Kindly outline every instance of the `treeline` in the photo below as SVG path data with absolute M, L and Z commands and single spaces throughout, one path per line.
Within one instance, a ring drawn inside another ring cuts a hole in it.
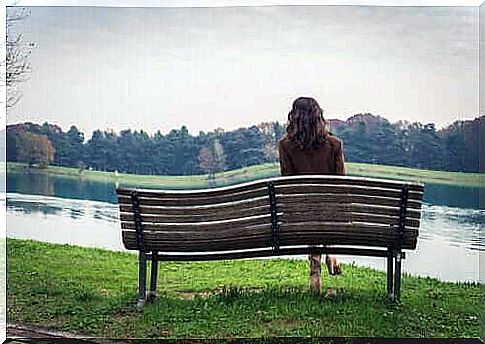
M 7 161 L 19 161 L 42 165 L 49 164 L 106 171 L 116 171 L 127 173 L 157 175 L 183 175 L 200 174 L 240 168 L 246 166 L 278 161 L 277 143 L 285 133 L 285 126 L 277 122 L 271 122 L 230 131 L 219 129 L 206 133 L 201 131 L 195 136 L 190 134 L 185 126 L 180 129 L 175 129 L 164 135 L 160 132 L 150 135 L 142 130 L 124 130 L 118 133 L 111 130 L 95 130 L 89 140 L 73 125 L 66 133 L 58 126 L 47 123 L 42 124 L 24 123 L 7 126 Z M 370 114 L 357 114 L 344 121 L 330 119 L 330 126 L 333 133 L 343 140 L 346 161 L 411 167 L 436 170 L 471 172 L 479 172 L 480 148 L 483 144 L 479 135 L 485 116 L 469 121 L 457 121 L 444 129 L 436 130 L 434 124 L 411 123 L 404 121 L 391 123 L 384 118 Z

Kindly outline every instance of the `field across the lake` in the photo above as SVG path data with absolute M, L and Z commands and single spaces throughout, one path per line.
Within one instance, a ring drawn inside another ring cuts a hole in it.
M 44 169 L 30 168 L 24 164 L 7 162 L 7 172 L 19 172 L 30 171 L 74 178 L 81 178 L 96 181 L 113 181 L 122 185 L 146 187 L 158 187 L 170 189 L 193 189 L 206 188 L 210 186 L 221 186 L 235 184 L 279 175 L 279 165 L 274 163 L 262 164 L 216 174 L 216 179 L 210 184 L 206 175 L 170 176 L 135 175 L 112 172 L 94 171 L 85 170 L 81 171 L 75 168 L 51 166 Z M 481 187 L 480 181 L 485 174 L 423 170 L 411 168 L 382 165 L 378 165 L 358 163 L 346 163 L 347 173 L 350 175 L 380 178 L 394 179 L 437 184 L 445 184 L 458 186 Z
M 137 291 L 137 258 L 135 254 L 21 240 L 7 239 L 7 305 L 7 323 L 31 325 L 89 336 L 116 338 L 181 337 L 212 338 L 231 337 L 303 336 L 346 337 L 458 337 L 479 338 L 484 288 L 477 283 L 444 283 L 435 279 L 414 277 L 404 274 L 400 304 L 394 304 L 387 300 L 385 272 L 343 264 L 343 275 L 329 276 L 325 270 L 322 274 L 323 286 L 338 291 L 334 296 L 319 295 L 309 292 L 308 262 L 304 260 L 278 259 L 241 260 L 206 262 L 161 262 L 159 274 L 159 299 L 141 309 L 136 309 Z

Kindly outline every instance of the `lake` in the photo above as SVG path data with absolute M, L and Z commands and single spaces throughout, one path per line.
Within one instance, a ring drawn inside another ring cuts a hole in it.
M 93 181 L 35 173 L 26 173 L 8 172 L 7 177 L 7 237 L 100 248 L 123 251 L 114 183 Z M 484 192 L 485 188 L 461 187 L 444 185 L 426 184 L 422 219 L 417 249 L 408 253 L 403 268 L 405 272 L 415 275 L 436 277 L 444 281 L 479 281 L 479 256 L 485 249 L 485 244 L 481 230 L 483 207 L 480 203 L 480 193 Z M 341 261 L 385 270 L 385 260 L 381 258 L 342 256 Z

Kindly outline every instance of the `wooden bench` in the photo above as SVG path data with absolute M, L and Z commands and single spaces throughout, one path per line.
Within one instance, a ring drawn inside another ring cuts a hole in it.
M 232 259 L 290 255 L 305 255 L 311 252 L 317 252 L 325 254 L 387 257 L 387 292 L 390 299 L 398 300 L 400 295 L 401 275 L 401 262 L 405 257 L 403 250 L 416 249 L 424 185 L 417 183 L 345 176 L 300 175 L 296 176 L 277 177 L 225 187 L 199 190 L 161 190 L 117 188 L 123 243 L 128 250 L 139 250 L 139 306 L 156 296 L 158 261 L 194 261 Z M 151 276 L 149 293 L 146 292 L 146 280 L 147 260 L 151 260 Z

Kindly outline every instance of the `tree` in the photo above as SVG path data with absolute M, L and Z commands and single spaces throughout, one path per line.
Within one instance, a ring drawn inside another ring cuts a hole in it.
M 16 137 L 17 161 L 28 163 L 30 167 L 37 163 L 41 168 L 48 166 L 54 159 L 55 150 L 50 140 L 44 135 L 35 134 L 30 132 L 22 132 Z
M 286 128 L 277 121 L 275 122 L 273 122 L 273 129 L 275 136 L 275 142 L 277 143 L 281 140 L 285 133 L 286 129 Z
M 46 123 L 41 125 L 28 122 L 6 126 L 7 161 L 30 161 L 26 158 L 27 152 L 19 159 L 17 152 L 25 149 L 24 145 L 17 150 L 17 137 L 24 132 L 46 136 L 55 150 L 54 160 L 51 164 L 81 168 L 88 167 L 100 170 L 139 174 L 164 175 L 186 175 L 208 173 L 210 178 L 215 178 L 215 173 L 263 163 L 275 160 L 277 143 L 284 134 L 285 127 L 276 122 L 265 123 L 255 126 L 228 131 L 218 129 L 205 133 L 201 131 L 197 136 L 191 135 L 185 125 L 164 135 L 159 131 L 152 135 L 142 130 L 123 130 L 118 134 L 111 130 L 93 132 L 91 139 L 84 143 L 84 135 L 73 124 L 66 133 L 58 125 Z M 451 171 L 476 172 L 480 170 L 479 160 L 485 161 L 483 145 L 485 141 L 479 133 L 485 122 L 485 116 L 466 121 L 457 121 L 446 128 L 437 130 L 433 124 L 411 123 L 405 121 L 391 123 L 382 117 L 369 114 L 358 114 L 344 121 L 333 121 L 332 125 L 335 135 L 344 141 L 346 161 L 393 165 Z M 26 141 L 24 137 L 19 139 L 20 144 Z
M 269 162 L 274 163 L 278 161 L 278 152 L 277 147 L 275 144 L 271 143 L 266 143 L 264 147 L 265 155 L 268 161 Z
M 214 174 L 216 166 L 216 163 L 213 155 L 211 151 L 207 147 L 203 147 L 200 151 L 198 157 L 199 164 L 202 171 L 208 174 L 208 179 L 214 179 Z
M 30 15 L 25 8 L 12 7 L 8 7 L 6 17 L 7 34 L 6 43 L 6 74 L 4 79 L 7 87 L 7 97 L 6 102 L 7 108 L 13 107 L 20 100 L 22 93 L 16 90 L 18 84 L 27 80 L 31 71 L 30 59 L 33 47 L 35 47 L 35 43 L 31 42 L 23 42 L 23 38 L 22 34 L 15 32 L 15 26 Z
M 91 139 L 87 143 L 85 151 L 86 157 L 86 161 L 88 161 L 88 165 L 96 170 L 105 170 L 107 162 L 106 163 L 105 144 L 105 139 L 104 134 L 100 129 L 93 131 Z
M 267 162 L 276 162 L 278 159 L 278 155 L 277 146 L 278 142 L 276 132 L 279 128 L 278 129 L 277 123 L 271 122 L 263 122 L 257 126 L 263 138 L 264 142 L 264 152 Z
M 484 143 L 483 138 L 485 135 L 480 135 L 481 128 L 485 122 L 485 115 L 470 121 L 457 121 L 443 129 L 438 133 L 439 134 L 443 152 L 443 169 L 450 171 L 475 172 L 483 173 L 483 163 L 480 171 L 480 161 L 483 161 Z
M 78 130 L 76 126 L 72 125 L 69 130 L 65 135 L 68 155 L 67 164 L 70 166 L 74 167 L 74 166 L 78 167 L 83 164 L 84 134 Z
M 213 147 L 214 151 L 214 156 L 215 168 L 216 172 L 223 172 L 225 169 L 225 156 L 223 148 L 218 139 L 216 139 L 215 138 Z
M 255 126 L 251 126 L 250 128 L 240 128 L 234 131 L 228 132 L 218 138 L 228 154 L 226 158 L 227 166 L 230 169 L 235 169 L 260 164 L 266 162 L 264 147 L 264 139 L 259 129 Z

